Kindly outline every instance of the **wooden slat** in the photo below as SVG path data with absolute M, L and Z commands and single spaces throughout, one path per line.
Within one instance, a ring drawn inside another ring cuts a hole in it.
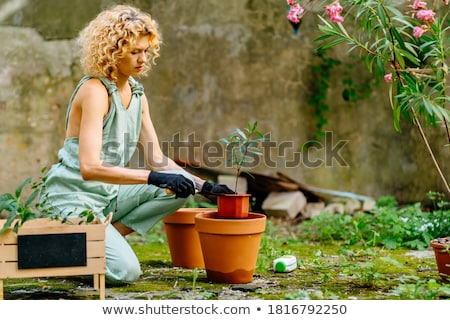
M 42 225 L 48 226 L 57 225 L 61 225 L 62 223 L 61 221 L 48 218 L 40 218 L 36 219 L 33 219 L 28 221 L 23 224 L 23 227 L 29 227 L 44 226 Z M 67 224 L 78 225 L 83 220 L 76 218 L 70 219 L 68 219 L 68 222 L 64 224 Z M 6 223 L 6 219 L 0 219 L 0 227 L 3 227 L 4 223 Z M 91 224 L 103 224 L 98 221 L 95 221 Z M 14 225 L 16 221 L 14 221 L 13 224 Z
M 87 241 L 87 258 L 101 258 L 106 256 L 105 249 L 105 241 Z
M 106 272 L 106 258 L 89 258 L 87 261 L 87 266 L 73 267 L 46 268 L 32 269 L 18 269 L 17 262 L 0 263 L 0 279 L 17 278 L 51 277 L 64 276 L 86 275 L 103 274 Z
M 86 252 L 87 258 L 105 257 L 105 241 L 87 241 L 86 246 Z M 13 262 L 18 260 L 18 252 L 17 245 L 0 245 L 0 262 Z
M 86 233 L 88 241 L 93 240 L 103 240 L 105 236 L 105 225 L 70 225 L 60 224 L 56 226 L 28 227 L 23 227 L 19 228 L 18 235 L 25 235 L 48 234 L 75 233 Z
M 17 234 L 11 230 L 7 230 L 1 235 L 0 236 L 0 244 L 17 244 Z
M 105 236 L 105 231 L 106 224 L 99 223 L 83 224 L 77 224 L 81 219 L 69 219 L 69 223 L 63 223 L 60 221 L 44 218 L 29 220 L 19 227 L 18 234 L 20 235 L 43 234 L 73 233 L 87 233 L 87 240 L 103 240 Z M 17 235 L 12 230 L 8 230 L 0 236 L 0 242 L 5 243 L 18 243 L 13 241 Z M 0 229 L 6 221 L 5 219 L 0 219 Z
M 93 279 L 93 286 L 95 290 L 99 290 L 100 285 L 100 281 L 99 274 L 94 274 Z
M 100 300 L 104 300 L 106 297 L 106 292 L 105 287 L 106 283 L 105 274 L 100 274 L 99 277 L 98 282 L 99 298 Z
M 18 261 L 17 247 L 17 244 L 13 244 L 15 245 L 0 245 L 0 262 Z
M 86 237 L 87 241 L 101 241 L 105 239 L 105 232 L 104 227 L 99 227 L 99 230 L 96 225 L 96 228 L 88 229 L 87 231 L 83 228 L 75 228 L 77 229 L 69 228 L 64 228 L 56 230 L 49 228 L 44 231 L 40 228 L 32 230 L 26 230 L 19 232 L 19 235 L 49 234 L 74 233 L 86 233 Z M 12 231 L 8 231 L 1 235 L 0 236 L 0 244 L 17 244 L 17 234 Z

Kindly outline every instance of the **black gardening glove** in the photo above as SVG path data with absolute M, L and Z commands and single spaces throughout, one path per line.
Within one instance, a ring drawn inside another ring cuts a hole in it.
M 207 182 L 205 182 L 202 187 L 200 193 L 204 195 L 211 195 L 215 196 L 223 194 L 233 194 L 236 193 L 227 186 L 228 185 L 222 184 L 215 184 Z
M 184 176 L 180 174 L 169 174 L 155 171 L 151 171 L 148 177 L 148 184 L 156 185 L 161 188 L 165 188 L 169 189 L 175 193 L 177 198 L 185 198 L 189 196 L 195 194 L 195 187 L 192 181 Z

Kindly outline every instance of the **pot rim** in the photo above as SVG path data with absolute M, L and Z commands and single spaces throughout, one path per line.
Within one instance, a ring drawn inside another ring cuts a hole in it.
M 195 216 L 195 228 L 199 233 L 218 234 L 243 235 L 244 234 L 256 234 L 264 232 L 266 227 L 266 215 L 259 213 L 255 213 L 249 212 L 247 218 L 231 219 L 217 217 L 217 211 L 200 213 Z
M 196 215 L 203 212 L 208 212 L 215 211 L 218 209 L 216 208 L 181 208 L 176 211 L 163 219 L 164 224 L 194 224 L 195 222 L 195 215 Z
M 432 240 L 431 241 L 430 243 L 433 248 L 440 248 L 438 249 L 446 248 L 450 248 L 450 236 L 445 236 L 447 237 L 439 237 Z M 437 241 L 440 241 L 441 239 L 445 239 L 443 240 L 447 242 L 445 243 L 441 243 Z

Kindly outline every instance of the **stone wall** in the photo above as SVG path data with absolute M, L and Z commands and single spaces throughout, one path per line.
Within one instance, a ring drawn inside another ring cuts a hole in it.
M 330 110 L 326 113 L 328 137 L 299 157 L 302 146 L 316 134 L 316 117 L 307 100 L 318 93 L 315 88 L 319 75 L 311 69 L 321 61 L 314 55 L 318 19 L 311 13 L 305 18 L 297 36 L 286 19 L 285 0 L 175 1 L 126 1 L 150 12 L 159 23 L 164 39 L 160 59 L 147 78 L 141 78 L 151 105 L 152 118 L 162 143 L 169 154 L 193 161 L 204 161 L 207 142 L 213 142 L 235 129 L 258 119 L 261 132 L 270 133 L 272 147 L 254 171 L 271 175 L 281 172 L 298 181 L 316 186 L 372 196 L 393 195 L 403 202 L 422 201 L 429 190 L 442 191 L 443 187 L 415 128 L 404 121 L 401 134 L 394 130 L 386 89 L 381 83 L 368 98 L 351 103 L 342 98 L 343 80 L 348 74 L 358 83 L 368 82 L 370 78 L 363 66 L 342 47 L 334 51 L 335 57 L 343 61 L 331 74 L 327 100 Z M 0 0 L 0 40 L 2 47 L 0 54 L 0 143 L 1 153 L 0 192 L 12 191 L 26 177 L 39 175 L 40 169 L 55 162 L 64 138 L 64 121 L 67 102 L 74 87 L 81 76 L 75 42 L 78 31 L 103 8 L 108 7 L 113 1 L 73 0 L 69 5 L 63 0 Z M 444 151 L 445 140 L 433 130 L 431 140 L 441 162 L 449 160 Z M 191 147 L 175 150 L 172 143 L 178 136 Z M 445 173 L 449 176 L 449 164 L 443 163 Z M 215 169 L 227 170 L 223 165 Z

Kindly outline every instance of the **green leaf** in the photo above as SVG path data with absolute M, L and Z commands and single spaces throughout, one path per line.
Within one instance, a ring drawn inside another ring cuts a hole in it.
M 20 198 L 23 188 L 27 185 L 31 183 L 32 179 L 30 176 L 29 178 L 28 178 L 22 182 L 16 190 L 15 194 L 16 196 L 16 198 Z
M 382 244 L 388 249 L 395 249 L 400 245 L 394 237 L 388 237 L 384 239 L 383 238 Z
M 32 192 L 32 193 L 24 203 L 25 206 L 27 206 L 31 204 L 36 198 L 37 196 L 40 192 L 40 191 L 41 190 L 37 189 Z
M 391 27 L 389 30 L 391 31 L 393 35 L 395 40 L 397 41 L 401 49 L 405 48 L 404 40 L 403 39 L 396 28 L 395 27 Z
M 341 38 L 337 39 L 336 39 L 327 43 L 323 44 L 318 47 L 321 49 L 326 50 L 330 48 L 340 44 L 343 43 L 347 42 L 347 39 Z
M 244 140 L 247 140 L 247 136 L 241 129 L 237 128 L 236 127 L 235 132 L 241 136 Z
M 0 231 L 0 234 L 4 233 L 7 229 L 11 227 L 12 222 L 16 219 L 17 216 L 14 214 L 12 215 L 10 215 L 7 219 L 5 223 Z
M 12 209 L 13 203 L 14 205 L 15 200 L 12 194 L 8 193 L 0 195 L 0 213 L 4 210 L 11 211 Z

